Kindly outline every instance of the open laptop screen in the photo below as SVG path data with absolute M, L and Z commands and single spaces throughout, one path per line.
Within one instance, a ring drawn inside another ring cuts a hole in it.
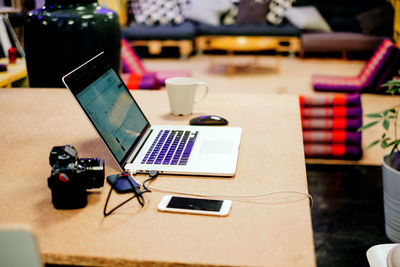
M 65 76 L 64 81 L 76 98 L 95 127 L 105 143 L 116 159 L 121 166 L 140 139 L 140 137 L 150 125 L 142 112 L 116 72 L 110 67 L 106 68 L 98 65 L 90 68 L 84 65 Z M 79 75 L 80 72 L 86 72 L 83 76 Z M 96 62 L 88 62 L 89 65 Z M 84 78 L 79 81 L 79 77 Z

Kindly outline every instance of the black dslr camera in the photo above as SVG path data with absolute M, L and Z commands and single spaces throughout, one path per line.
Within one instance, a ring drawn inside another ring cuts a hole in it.
M 86 207 L 87 202 L 87 189 L 96 188 L 101 188 L 104 184 L 104 162 L 102 159 L 94 158 L 78 158 L 77 152 L 72 145 L 67 145 L 63 146 L 56 146 L 52 148 L 49 158 L 50 165 L 52 166 L 51 175 L 48 179 L 48 186 L 51 190 L 52 194 L 52 203 L 56 209 L 74 209 Z

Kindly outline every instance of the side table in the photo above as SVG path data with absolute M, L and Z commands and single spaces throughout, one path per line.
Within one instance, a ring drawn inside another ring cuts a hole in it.
M 223 50 L 227 51 L 227 74 L 229 75 L 235 73 L 235 66 L 233 60 L 234 52 L 258 52 L 268 50 L 274 50 L 278 52 L 279 48 L 279 43 L 276 39 L 267 37 L 231 36 L 233 37 L 219 37 L 213 38 L 210 42 L 209 47 L 210 49 Z M 280 66 L 279 52 L 276 57 L 275 71 L 279 72 Z M 210 67 L 214 67 L 215 65 L 214 57 L 211 57 Z M 257 57 L 255 53 L 253 66 L 258 66 Z
M 12 87 L 12 83 L 19 80 L 24 78 L 27 77 L 27 70 L 25 60 L 24 58 L 18 58 L 15 64 L 8 64 L 8 59 L 6 58 L 1 58 L 0 60 L 0 64 L 7 64 L 7 71 L 1 72 L 0 73 L 0 87 L 3 88 L 10 88 Z

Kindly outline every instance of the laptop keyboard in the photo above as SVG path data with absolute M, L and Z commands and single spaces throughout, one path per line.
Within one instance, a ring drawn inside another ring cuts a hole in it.
M 174 165 L 185 165 L 188 163 L 189 157 L 197 137 L 198 131 L 193 132 L 189 131 L 165 130 L 160 130 L 160 131 L 151 146 L 142 160 L 141 164 L 151 164 Z

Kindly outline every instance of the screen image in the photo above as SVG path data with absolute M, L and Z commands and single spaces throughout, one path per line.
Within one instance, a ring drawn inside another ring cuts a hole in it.
M 77 94 L 77 98 L 83 108 L 97 129 L 107 145 L 119 162 L 123 160 L 131 146 L 134 144 L 148 123 L 143 114 L 129 93 L 124 87 L 124 85 L 115 72 L 111 68 L 94 82 L 90 84 Z
M 168 202 L 167 208 L 186 209 L 191 210 L 195 210 L 212 211 L 216 212 L 220 211 L 223 201 L 221 200 L 200 199 L 192 198 L 176 197 L 172 197 L 169 203 Z

